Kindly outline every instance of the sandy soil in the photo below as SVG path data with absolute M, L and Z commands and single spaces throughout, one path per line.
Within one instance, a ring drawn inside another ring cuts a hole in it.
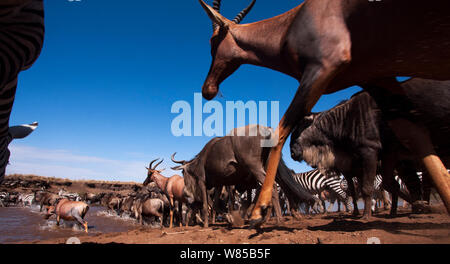
M 432 214 L 420 215 L 413 215 L 404 210 L 400 210 L 398 218 L 388 218 L 388 212 L 382 212 L 376 215 L 369 221 L 364 221 L 346 214 L 335 213 L 324 215 L 318 215 L 309 217 L 305 216 L 301 220 L 290 217 L 284 217 L 282 223 L 277 224 L 272 220 L 265 224 L 260 232 L 245 226 L 238 228 L 231 228 L 224 224 L 215 224 L 206 229 L 200 226 L 157 229 L 146 227 L 139 228 L 131 231 L 119 233 L 101 234 L 94 236 L 87 236 L 83 235 L 79 237 L 82 243 L 170 244 L 316 244 L 320 243 L 327 244 L 366 244 L 369 237 L 378 237 L 381 243 L 386 244 L 450 244 L 450 218 L 445 212 L 444 206 L 436 206 Z M 36 241 L 30 243 L 65 243 L 66 239 L 55 239 L 46 241 Z

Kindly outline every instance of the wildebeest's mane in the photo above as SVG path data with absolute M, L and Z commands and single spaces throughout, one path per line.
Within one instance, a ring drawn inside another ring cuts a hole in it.
M 347 145 L 350 142 L 346 142 L 345 138 L 350 138 L 353 143 L 359 144 L 368 139 L 378 140 L 379 136 L 378 132 L 379 114 L 373 114 L 379 112 L 375 103 L 368 93 L 364 92 L 359 92 L 353 96 L 348 100 L 343 101 L 335 107 L 329 110 L 323 112 L 318 115 L 311 127 L 305 130 L 318 131 L 324 135 L 327 139 L 332 139 L 330 143 Z

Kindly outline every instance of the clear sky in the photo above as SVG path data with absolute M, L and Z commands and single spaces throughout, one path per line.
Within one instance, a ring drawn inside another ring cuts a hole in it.
M 144 181 L 146 174 L 145 167 L 153 158 L 166 158 L 161 167 L 173 166 L 169 156 L 175 151 L 178 159 L 189 159 L 199 152 L 211 137 L 174 137 L 171 132 L 171 122 L 178 115 L 171 113 L 172 104 L 181 99 L 193 104 L 194 94 L 200 92 L 211 62 L 209 39 L 211 35 L 211 24 L 197 0 L 155 1 L 82 0 L 78 2 L 63 0 L 45 1 L 46 23 L 45 43 L 40 57 L 31 69 L 21 73 L 10 124 L 14 125 L 38 121 L 40 125 L 28 138 L 11 143 L 10 148 L 12 153 L 7 173 L 20 173 L 76 179 L 87 179 L 133 181 Z M 298 86 L 297 80 L 269 69 L 248 65 L 244 65 L 221 85 L 222 97 L 215 99 L 224 105 L 226 101 L 279 101 L 280 116 L 284 113 Z M 253 22 L 280 14 L 298 5 L 302 1 L 286 0 L 277 1 L 257 0 L 256 5 L 242 23 Z M 343 91 L 323 97 L 313 110 L 321 111 L 331 108 L 360 89 L 353 87 Z M 251 1 L 222 0 L 222 14 L 231 19 Z M 288 142 L 283 151 L 287 165 L 297 171 L 306 171 L 308 167 L 290 159 Z M 163 173 L 169 177 L 173 172 L 168 170 Z

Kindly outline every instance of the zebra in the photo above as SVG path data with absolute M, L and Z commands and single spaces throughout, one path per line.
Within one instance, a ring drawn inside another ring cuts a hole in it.
M 378 208 L 377 201 L 383 201 L 386 209 L 391 205 L 391 201 L 389 200 L 387 192 L 383 189 L 383 179 L 381 174 L 376 174 L 374 181 L 374 189 L 372 201 L 372 211 L 375 212 Z M 409 196 L 409 191 L 404 182 L 398 175 L 393 176 L 395 180 L 399 185 L 399 194 L 403 199 L 407 199 Z M 348 184 L 345 178 L 343 178 L 341 184 L 342 190 L 348 191 Z M 356 177 L 352 178 L 354 186 L 359 186 L 358 179 Z
M 19 203 L 23 206 L 21 207 L 30 206 L 30 208 L 33 204 L 35 200 L 35 196 L 34 193 L 30 193 L 32 194 L 20 194 L 18 198 L 17 203 Z
M 327 211 L 324 205 L 324 201 L 321 193 L 326 190 L 338 198 L 338 200 L 343 201 L 346 208 L 346 211 L 348 211 L 351 205 L 347 194 L 341 187 L 341 179 L 337 174 L 330 175 L 326 175 L 322 173 L 317 169 L 315 169 L 310 171 L 302 173 L 294 173 L 293 176 L 294 180 L 302 187 L 318 199 L 315 204 L 316 205 L 319 199 L 322 203 L 321 207 L 323 208 L 325 212 Z
M 18 75 L 21 71 L 25 70 L 31 67 L 34 62 L 39 56 L 43 45 L 44 37 L 44 8 L 43 0 L 2 0 L 0 3 L 0 107 L 0 183 L 4 179 L 6 167 L 9 161 L 10 152 L 8 148 L 9 143 L 16 137 L 11 132 L 9 128 L 9 121 L 17 87 Z
M 63 189 L 60 189 L 58 193 L 59 196 L 64 197 L 70 200 L 75 201 L 81 201 L 81 198 L 79 194 L 77 193 L 71 193 Z

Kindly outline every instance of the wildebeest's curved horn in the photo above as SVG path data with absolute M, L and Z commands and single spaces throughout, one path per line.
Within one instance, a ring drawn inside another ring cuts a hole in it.
M 154 170 L 165 160 L 163 159 L 155 165 L 152 169 L 153 170 Z
M 249 6 L 248 6 L 244 9 L 234 18 L 232 22 L 239 24 L 251 10 L 253 7 L 256 1 L 257 0 L 253 0 L 250 4 Z
M 173 155 L 172 153 L 171 159 L 174 163 L 183 164 L 187 163 L 186 162 L 185 160 L 180 161 L 176 161 L 174 158 L 177 153 L 176 151 Z
M 186 165 L 178 165 L 180 166 L 171 167 L 172 170 L 183 170 L 185 166 Z

